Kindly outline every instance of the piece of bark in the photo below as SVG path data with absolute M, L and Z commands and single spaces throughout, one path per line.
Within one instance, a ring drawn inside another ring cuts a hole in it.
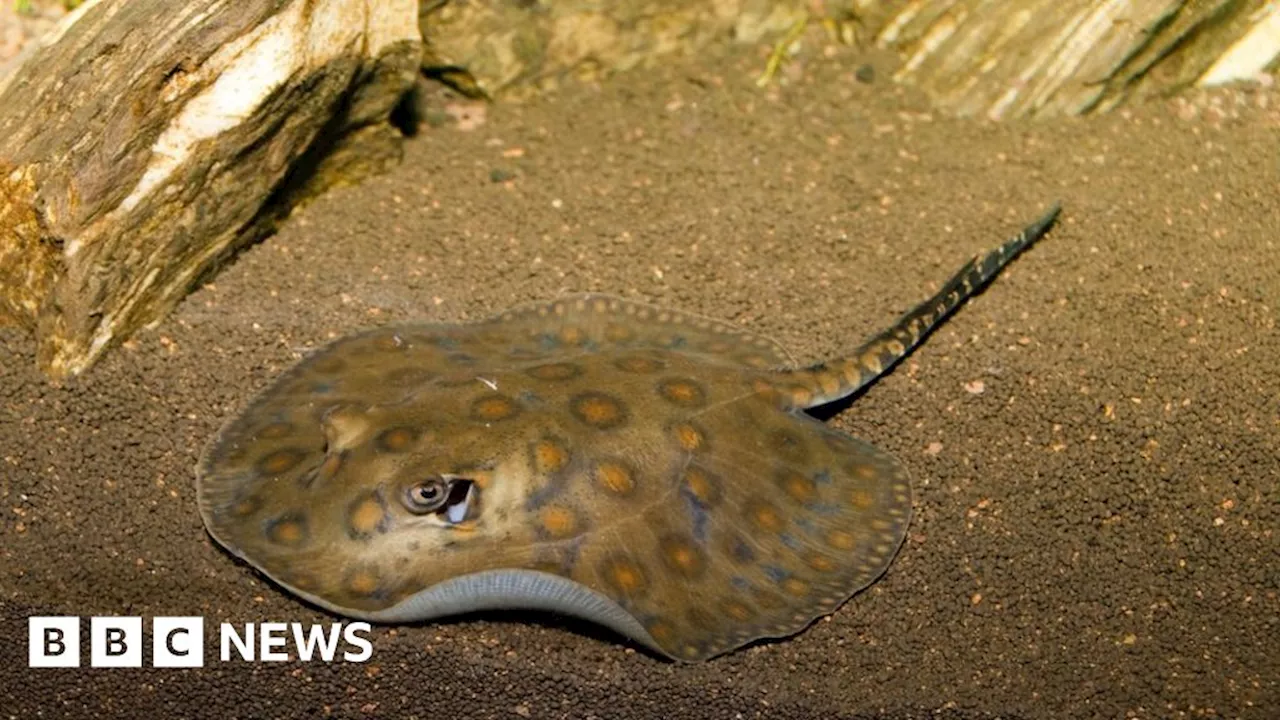
M 327 186 L 377 170 L 398 158 L 400 136 L 388 118 L 415 81 L 422 53 L 415 0 L 193 0 L 182 3 L 157 3 L 146 0 L 100 0 L 80 6 L 17 72 L 0 82 L 0 316 L 37 332 L 40 368 L 55 379 L 82 372 L 109 348 L 164 317 L 197 282 L 242 247 L 262 237 L 293 205 Z
M 537 92 L 567 75 L 596 77 L 657 62 L 674 53 L 694 53 L 709 42 L 728 38 L 747 43 L 795 45 L 794 55 L 820 57 L 818 48 L 835 36 L 852 45 L 873 44 L 902 56 L 892 79 L 924 89 L 942 113 L 998 119 L 1034 116 L 1074 115 L 1108 111 L 1131 99 L 1171 94 L 1185 88 L 1245 79 L 1275 67 L 1280 50 L 1280 6 L 1266 0 L 1012 0 L 662 0 L 467 1 L 426 0 L 421 23 L 429 45 L 426 63 L 443 76 L 452 73 L 463 92 L 510 98 Z M 809 32 L 795 35 L 796 28 L 807 21 Z
M 903 4 L 882 0 L 857 0 L 854 4 L 881 11 L 875 34 L 877 45 L 901 52 L 905 60 L 893 79 L 922 88 L 943 112 L 963 116 L 984 116 L 996 120 L 1020 117 L 1078 115 L 1108 111 L 1130 100 L 1175 93 L 1186 88 L 1247 79 L 1276 65 L 1280 44 L 1280 8 L 1264 0 L 1016 0 L 995 4 L 980 0 L 918 0 Z

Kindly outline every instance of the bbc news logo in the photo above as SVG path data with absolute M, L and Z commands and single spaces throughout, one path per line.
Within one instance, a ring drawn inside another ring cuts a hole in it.
M 220 624 L 218 634 L 220 662 L 230 662 L 234 658 L 248 662 L 324 661 L 366 662 L 372 655 L 372 642 L 365 636 L 372 627 L 363 621 L 348 624 L 304 625 L 300 623 Z M 90 617 L 89 628 L 89 663 L 91 667 L 142 667 L 145 642 L 142 617 L 110 617 Z M 202 667 L 205 663 L 204 617 L 156 617 L 151 620 L 150 666 L 171 668 Z M 81 618 L 77 616 L 28 617 L 29 667 L 81 667 Z

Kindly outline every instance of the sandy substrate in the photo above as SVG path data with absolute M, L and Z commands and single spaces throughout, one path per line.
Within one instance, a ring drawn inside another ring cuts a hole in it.
M 0 717 L 51 717 L 563 717 L 567 718 L 898 717 L 1280 717 L 1280 378 L 1276 311 L 1280 274 L 1280 92 L 1231 90 L 1141 106 L 1101 118 L 999 126 L 937 117 L 911 92 L 854 79 L 865 58 L 848 49 L 788 70 L 789 86 L 761 91 L 752 82 L 764 56 L 753 49 L 621 77 L 605 87 L 570 86 L 534 105 L 490 107 L 476 128 L 428 127 L 393 174 L 331 194 L 297 214 L 278 236 L 250 250 L 157 327 L 63 390 L 48 387 L 34 370 L 34 342 L 12 329 L 0 333 Z M 192 469 L 205 442 L 254 392 L 315 345 L 358 328 L 408 319 L 473 320 L 518 303 L 574 291 L 604 291 L 724 318 L 780 340 L 806 363 L 846 350 L 933 290 L 970 254 L 1005 239 L 1059 198 L 1066 209 L 1058 228 L 864 397 L 829 422 L 898 454 L 916 478 L 915 517 L 905 546 L 883 580 L 802 634 L 692 666 L 670 664 L 585 625 L 510 614 L 376 630 L 368 664 L 218 662 L 213 637 L 202 670 L 30 670 L 25 665 L 28 615 L 202 615 L 207 622 L 328 621 L 210 543 L 196 511 Z

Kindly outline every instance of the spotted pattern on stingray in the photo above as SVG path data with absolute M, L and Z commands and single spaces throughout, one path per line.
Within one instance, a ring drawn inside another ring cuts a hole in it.
M 703 386 L 695 380 L 684 378 L 673 378 L 665 380 L 659 384 L 658 391 L 662 398 L 675 405 L 684 408 L 699 408 L 705 405 L 707 401 L 706 392 Z
M 376 534 L 385 532 L 390 524 L 390 518 L 384 497 L 380 491 L 373 491 L 358 497 L 349 506 L 346 519 L 349 537 L 353 539 L 366 539 Z
M 414 428 L 401 426 L 388 429 L 379 434 L 376 443 L 378 448 L 384 452 L 397 453 L 407 450 L 416 440 L 418 433 Z
M 570 408 L 573 415 L 584 424 L 597 429 L 613 429 L 626 424 L 628 417 L 628 410 L 621 400 L 605 393 L 592 391 L 583 393 L 570 398 Z
M 265 534 L 270 543 L 281 546 L 299 546 L 306 543 L 309 535 L 306 517 L 301 512 L 290 512 L 270 521 L 267 525 Z
M 1015 240 L 969 262 L 936 294 L 857 347 L 824 362 L 799 367 L 783 347 L 739 325 L 605 295 L 582 295 L 514 307 L 482 322 L 393 325 L 338 339 L 289 369 L 222 429 L 202 455 L 196 474 L 200 514 L 215 540 L 281 585 L 338 614 L 387 621 L 427 620 L 474 607 L 539 607 L 604 623 L 666 657 L 695 662 L 758 640 L 795 634 L 880 577 L 898 551 L 910 521 L 912 498 L 908 472 L 892 455 L 815 420 L 802 410 L 854 395 L 888 370 L 1050 224 L 1049 216 Z
M 273 451 L 262 457 L 257 466 L 258 471 L 265 475 L 278 475 L 289 471 L 298 465 L 305 456 L 303 451 L 293 448 L 285 448 Z
M 598 463 L 594 470 L 595 478 L 600 487 L 604 488 L 608 493 L 619 496 L 627 496 L 633 493 L 636 487 L 636 474 L 634 468 L 626 461 L 619 459 L 605 459 Z
M 497 393 L 488 393 L 474 400 L 471 406 L 471 416 L 478 421 L 493 422 L 507 420 L 516 416 L 520 412 L 520 408 L 512 399 Z
M 584 371 L 580 365 L 564 362 L 557 362 L 540 365 L 530 368 L 526 371 L 528 375 L 537 379 L 549 381 L 563 381 L 578 377 Z
M 623 556 L 615 556 L 607 558 L 602 564 L 600 570 L 605 581 L 616 594 L 619 600 L 625 600 L 643 594 L 649 587 L 649 580 L 646 572 L 642 566 L 630 558 Z

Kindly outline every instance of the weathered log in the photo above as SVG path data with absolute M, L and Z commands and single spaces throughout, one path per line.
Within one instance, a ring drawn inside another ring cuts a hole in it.
M 822 26 L 847 42 L 864 42 L 897 52 L 903 59 L 893 79 L 922 88 L 944 113 L 959 115 L 983 115 L 996 119 L 1024 116 L 1074 115 L 1106 111 L 1130 99 L 1175 92 L 1187 86 L 1220 84 L 1250 77 L 1275 67 L 1280 49 L 1280 7 L 1266 0 L 1063 0 L 817 0 L 586 0 L 516 3 L 494 0 L 447 4 L 434 0 L 423 16 L 423 33 L 430 44 L 429 58 L 440 66 L 466 68 L 476 87 L 491 95 L 521 95 L 571 74 L 598 76 L 655 62 L 674 52 L 692 52 L 711 40 L 730 36 L 740 42 L 782 42 L 781 54 L 802 59 L 832 35 L 817 29 Z M 793 32 L 807 21 L 812 32 L 803 35 Z
M 140 327 L 158 321 L 198 282 L 238 249 L 262 237 L 297 203 L 338 181 L 355 181 L 398 160 L 402 134 L 388 119 L 421 68 L 476 94 L 508 96 L 545 87 L 567 74 L 599 76 L 695 51 L 718 38 L 776 44 L 774 58 L 816 56 L 810 48 L 835 38 L 896 50 L 904 60 L 894 79 L 923 87 L 943 112 L 996 118 L 1105 111 L 1132 97 L 1235 80 L 1274 68 L 1280 49 L 1280 8 L 1263 0 L 1016 0 L 999 4 L 977 0 L 602 0 L 512 3 L 505 0 L 246 0 L 235 4 L 196 0 L 178 6 L 141 0 L 89 0 L 14 75 L 0 78 L 0 316 L 34 329 L 40 340 L 40 364 L 53 377 L 77 373 Z
M 1190 86 L 1206 86 L 1250 78 L 1274 66 L 1280 53 L 1280 8 L 1266 0 L 1021 0 L 994 4 L 981 0 L 916 0 L 895 9 L 875 32 L 877 44 L 903 52 L 904 62 L 894 79 L 922 87 L 943 110 L 956 115 L 982 115 L 995 119 L 1104 112 L 1135 98 L 1169 94 Z M 865 0 L 864 4 L 892 5 L 881 0 Z
M 265 234 L 296 203 L 332 183 L 398 158 L 400 135 L 388 118 L 415 81 L 422 53 L 415 0 L 191 0 L 180 4 L 137 0 L 100 0 L 82 5 L 16 73 L 0 81 L 0 316 L 37 331 L 41 367 L 54 379 L 81 372 L 110 347 L 163 316 L 228 255 Z

